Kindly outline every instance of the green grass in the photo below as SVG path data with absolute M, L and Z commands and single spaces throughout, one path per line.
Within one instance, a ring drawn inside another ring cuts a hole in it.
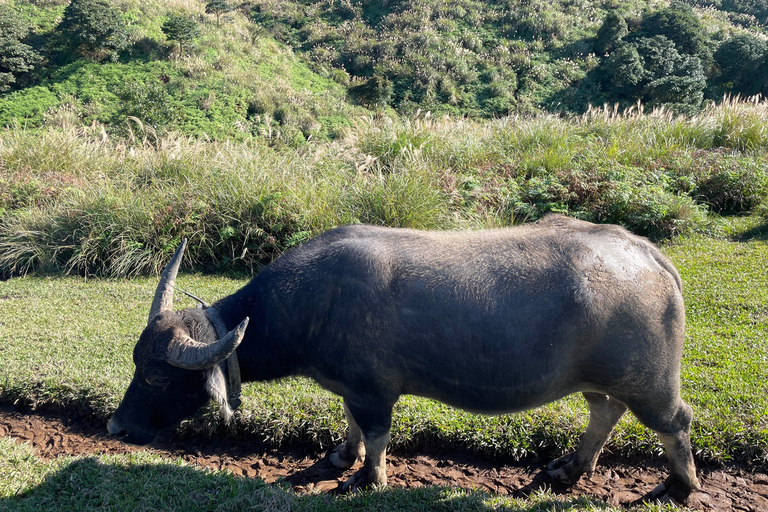
M 675 118 L 664 112 L 619 114 L 599 109 L 569 121 L 551 116 L 483 122 L 419 117 L 411 119 L 365 118 L 355 120 L 338 141 L 287 147 L 249 138 L 240 142 L 214 142 L 174 135 L 127 142 L 103 135 L 99 127 L 32 130 L 16 127 L 0 133 L 0 273 L 32 275 L 0 282 L 0 399 L 77 407 L 105 421 L 116 407 L 132 375 L 131 350 L 144 324 L 157 278 L 145 276 L 161 269 L 182 235 L 191 241 L 178 285 L 210 301 L 235 291 L 248 280 L 230 273 L 238 269 L 253 273 L 291 246 L 338 224 L 358 222 L 425 228 L 463 229 L 514 224 L 553 210 L 588 219 L 623 223 L 638 232 L 668 237 L 664 248 L 681 271 L 688 310 L 688 332 L 683 364 L 682 397 L 694 406 L 693 445 L 698 461 L 739 461 L 753 468 L 768 468 L 767 278 L 763 268 L 767 255 L 768 137 L 757 125 L 768 118 L 766 104 L 730 101 L 693 118 Z M 391 445 L 398 448 L 461 446 L 484 456 L 551 458 L 573 449 L 585 428 L 587 407 L 577 395 L 524 414 L 491 417 L 474 415 L 419 398 L 403 397 L 396 406 Z M 210 410 L 179 428 L 201 436 L 214 430 L 282 445 L 304 440 L 322 451 L 343 440 L 346 428 L 339 399 L 303 379 L 245 385 L 243 411 L 227 429 Z M 98 463 L 71 461 L 50 464 L 21 456 L 18 468 L 31 478 L 31 507 L 40 506 L 51 481 L 65 486 L 68 464 L 85 469 L 85 478 L 98 479 L 116 467 L 146 466 L 155 479 L 165 468 L 118 458 Z M 659 456 L 662 448 L 654 435 L 627 414 L 609 442 L 608 450 L 626 455 Z M 472 510 L 508 506 L 482 494 L 458 492 L 466 498 L 440 498 L 456 491 L 430 489 L 424 497 Z M 285 507 L 322 507 L 323 502 L 277 493 Z M 395 502 L 421 499 L 419 495 L 387 491 Z M 189 273 L 226 267 L 229 277 Z M 186 468 L 171 478 L 192 478 Z M 0 484 L 15 490 L 13 476 Z M 347 507 L 342 498 L 327 507 Z M 177 307 L 195 306 L 181 297 Z M 531 501 L 519 508 L 536 509 Z
M 114 137 L 129 137 L 128 117 L 137 117 L 145 128 L 139 135 L 151 138 L 171 130 L 197 137 L 222 140 L 240 140 L 254 136 L 265 138 L 275 144 L 302 145 L 310 138 L 325 140 L 335 137 L 348 125 L 348 118 L 366 111 L 347 102 L 345 87 L 313 71 L 287 47 L 257 29 L 239 9 L 230 13 L 219 27 L 204 15 L 204 2 L 184 2 L 171 5 L 147 0 L 125 2 L 118 8 L 123 11 L 131 45 L 116 62 L 95 62 L 69 54 L 61 55 L 52 50 L 47 68 L 38 70 L 33 86 L 0 94 L 0 127 L 18 124 L 26 127 L 61 126 L 84 128 L 95 124 Z M 170 11 L 199 16 L 200 36 L 181 57 L 159 30 Z M 39 45 L 50 44 L 55 37 L 55 20 L 61 17 L 63 7 L 57 2 L 31 4 L 25 1 L 10 2 L 30 17 Z M 164 92 L 163 101 L 148 101 L 140 95 L 153 87 Z
M 659 241 L 685 233 L 716 233 L 718 215 L 765 211 L 768 197 L 768 132 L 758 127 L 768 122 L 766 103 L 726 101 L 693 118 L 676 118 L 662 111 L 618 113 L 599 109 L 572 119 L 544 116 L 480 122 L 423 116 L 410 119 L 372 117 L 354 118 L 339 140 L 288 147 L 250 136 L 239 142 L 210 141 L 173 134 L 151 136 L 137 128 L 130 143 L 110 137 L 98 127 L 33 130 L 17 126 L 0 132 L 0 274 L 17 275 L 40 269 L 87 275 L 127 276 L 157 272 L 182 237 L 190 238 L 190 260 L 198 270 L 233 268 L 253 272 L 299 241 L 341 224 L 360 222 L 403 227 L 455 229 L 509 225 L 536 219 L 551 210 L 591 221 L 616 223 Z M 263 128 L 269 140 L 281 137 L 269 121 Z M 263 116 L 293 116 L 296 112 L 284 109 Z

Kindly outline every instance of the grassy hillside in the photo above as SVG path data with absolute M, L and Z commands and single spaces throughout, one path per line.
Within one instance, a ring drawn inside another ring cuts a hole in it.
M 297 145 L 311 138 L 331 138 L 362 110 L 346 102 L 346 89 L 327 78 L 317 75 L 288 48 L 263 33 L 239 10 L 227 13 L 218 26 L 212 16 L 205 14 L 205 2 L 193 1 L 177 2 L 127 1 L 113 4 L 126 24 L 128 46 L 109 57 L 78 54 L 63 43 L 57 25 L 62 18 L 66 2 L 12 2 L 5 3 L 31 21 L 32 35 L 28 38 L 47 59 L 46 64 L 24 78 L 29 85 L 0 94 L 0 126 L 16 123 L 26 127 L 49 126 L 103 126 L 110 135 L 152 137 L 172 129 L 197 137 L 237 140 L 255 135 Z M 182 55 L 177 41 L 168 40 L 160 29 L 169 15 L 179 13 L 193 20 L 200 35 L 186 44 Z
M 583 112 L 591 105 L 618 102 L 626 106 L 640 100 L 648 104 L 663 104 L 682 112 L 697 112 L 705 97 L 719 99 L 723 93 L 767 93 L 765 56 L 766 10 L 745 2 L 671 2 L 657 1 L 601 2 L 589 0 L 530 1 L 512 0 L 442 2 L 434 0 L 371 1 L 343 2 L 319 1 L 256 0 L 254 4 L 253 20 L 269 29 L 272 34 L 306 54 L 317 67 L 333 67 L 336 73 L 348 73 L 352 83 L 361 83 L 369 77 L 379 77 L 391 84 L 391 94 L 379 93 L 379 101 L 392 104 L 399 112 L 412 113 L 417 110 L 487 117 L 538 110 Z M 735 34 L 748 34 L 755 61 L 734 63 L 730 54 L 716 53 L 721 44 L 730 42 Z M 737 77 L 741 72 L 754 74 L 749 84 L 742 84 Z
M 258 0 L 245 3 L 231 1 L 223 14 L 206 13 L 206 1 L 105 0 L 45 1 L 1 0 L 0 25 L 8 35 L 0 39 L 0 126 L 16 123 L 27 127 L 99 124 L 110 136 L 154 136 L 171 130 L 198 137 L 237 140 L 253 135 L 296 146 L 310 139 L 332 139 L 365 108 L 413 116 L 418 111 L 481 118 L 549 111 L 582 113 L 592 105 L 619 103 L 623 108 L 639 102 L 690 114 L 698 113 L 709 99 L 720 100 L 724 94 L 768 94 L 767 10 L 743 0 L 669 2 L 661 1 L 608 2 L 589 0 L 528 1 L 512 0 L 441 2 L 435 0 L 361 1 Z M 105 14 L 104 21 L 76 32 L 69 22 L 73 4 Z M 191 25 L 191 33 L 183 37 L 167 26 L 180 19 Z M 114 31 L 103 29 L 112 20 Z

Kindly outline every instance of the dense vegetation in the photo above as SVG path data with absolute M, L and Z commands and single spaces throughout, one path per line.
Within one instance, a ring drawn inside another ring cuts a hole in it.
M 0 5 L 0 126 L 17 122 L 30 128 L 75 119 L 84 125 L 99 124 L 111 135 L 129 136 L 136 131 L 158 134 L 174 129 L 188 135 L 233 140 L 255 135 L 296 146 L 310 138 L 333 139 L 363 107 L 412 115 L 418 111 L 478 118 L 546 111 L 584 113 L 590 106 L 617 103 L 623 108 L 641 102 L 649 108 L 662 105 L 679 113 L 693 114 L 725 94 L 768 94 L 767 10 L 749 1 L 599 2 L 588 0 L 529 1 L 513 0 L 439 2 L 435 0 L 365 1 L 258 0 L 251 2 L 188 0 L 165 4 L 150 0 L 71 0 L 8 0 Z
M 0 4 L 0 25 L 12 24 L 17 30 L 0 40 L 0 92 L 5 82 L 7 91 L 0 95 L 0 126 L 16 123 L 26 127 L 55 126 L 74 123 L 85 126 L 99 126 L 112 136 L 158 136 L 171 129 L 193 136 L 235 140 L 257 135 L 272 141 L 296 145 L 312 138 L 329 139 L 362 110 L 346 101 L 346 88 L 314 73 L 289 50 L 261 33 L 241 12 L 222 13 L 218 7 L 206 14 L 206 2 L 177 2 L 170 7 L 156 2 L 108 2 L 104 0 L 76 0 L 71 3 L 57 1 L 41 2 L 16 1 Z M 21 47 L 31 55 L 23 64 L 3 58 L 8 52 L 18 54 Z
M 691 438 L 698 463 L 738 461 L 755 470 L 768 468 L 768 368 L 764 359 L 768 346 L 765 305 L 768 301 L 768 275 L 765 271 L 768 231 L 757 218 L 729 218 L 731 237 L 690 236 L 662 248 L 681 273 L 687 312 L 686 341 L 682 365 L 682 396 L 696 411 Z M 0 292 L 0 337 L 5 343 L 0 365 L 0 401 L 17 401 L 32 405 L 51 403 L 77 408 L 104 421 L 114 411 L 134 373 L 130 354 L 147 319 L 146 314 L 158 279 L 154 276 L 131 279 L 85 279 L 69 276 L 31 276 L 5 281 Z M 577 395 L 521 414 L 494 416 L 475 415 L 429 400 L 407 396 L 396 403 L 391 445 L 397 449 L 459 446 L 488 457 L 518 458 L 539 457 L 538 464 L 573 449 L 587 425 L 586 403 Z M 346 427 L 340 399 L 304 378 L 248 384 L 243 389 L 243 408 L 227 430 L 213 408 L 181 427 L 188 434 L 202 435 L 216 431 L 283 446 L 299 442 L 311 443 L 317 450 L 327 450 L 342 440 Z M 626 456 L 661 457 L 661 446 L 656 436 L 628 413 L 612 435 L 608 451 Z M 183 270 L 176 285 L 210 301 L 236 291 L 247 282 L 247 276 L 202 275 Z M 194 300 L 178 295 L 176 308 L 194 307 Z
M 613 110 L 595 110 L 567 121 L 552 115 L 526 119 L 513 117 L 492 121 L 455 120 L 425 116 L 412 119 L 361 118 L 334 143 L 271 146 L 256 136 L 240 142 L 214 142 L 176 135 L 128 141 L 109 138 L 97 127 L 35 130 L 11 129 L 0 132 L 0 274 L 11 275 L 42 269 L 123 276 L 157 271 L 182 237 L 190 238 L 189 263 L 199 269 L 216 267 L 254 271 L 290 247 L 338 224 L 359 222 L 420 228 L 461 229 L 512 225 L 555 211 L 597 222 L 618 223 L 657 240 L 692 232 L 717 233 L 720 215 L 765 213 L 768 194 L 768 103 L 733 101 L 709 108 L 695 118 L 676 118 L 666 111 L 617 113 Z
M 211 300 L 236 290 L 246 278 L 190 275 L 189 269 L 253 273 L 288 249 L 329 228 L 351 222 L 435 229 L 466 229 L 506 226 L 558 212 L 593 221 L 618 223 L 660 242 L 683 276 L 688 322 L 682 394 L 696 409 L 693 440 L 698 461 L 739 461 L 763 470 L 768 464 L 765 261 L 768 199 L 768 103 L 750 95 L 768 92 L 768 7 L 749 0 L 666 2 L 467 0 L 312 1 L 134 0 L 0 0 L 0 278 L 48 273 L 4 281 L 0 301 L 0 335 L 6 351 L 0 361 L 0 400 L 79 407 L 104 420 L 114 409 L 131 376 L 130 353 L 144 321 L 155 278 L 182 237 L 191 239 L 180 284 Z M 167 489 L 214 488 L 236 496 L 222 501 L 222 508 L 261 507 L 265 498 L 296 509 L 356 508 L 369 497 L 305 498 L 254 482 L 194 473 L 145 456 L 87 462 L 44 461 L 5 441 L 0 442 L 0 498 L 30 492 L 0 503 L 0 508 L 38 510 L 86 484 L 119 503 L 134 503 L 133 485 L 92 484 L 114 474 L 147 475 L 162 486 L 149 508 L 190 501 Z M 398 403 L 392 444 L 398 447 L 457 445 L 488 455 L 550 457 L 572 449 L 585 425 L 584 403 L 573 397 L 525 414 L 495 417 L 476 416 L 409 396 Z M 302 379 L 246 386 L 243 411 L 228 433 L 253 436 L 276 445 L 305 440 L 321 450 L 339 441 L 345 431 L 340 401 Z M 394 490 L 377 496 L 375 502 L 430 507 L 440 500 L 474 509 L 561 507 L 550 494 L 520 504 L 481 494 L 429 489 L 421 493 Z M 656 437 L 627 416 L 608 445 L 616 453 L 648 456 L 660 453 Z M 210 412 L 181 427 L 199 433 L 222 427 Z M 79 279 L 60 275 L 135 277 L 131 279 Z M 601 505 L 575 500 L 571 507 L 601 509 Z

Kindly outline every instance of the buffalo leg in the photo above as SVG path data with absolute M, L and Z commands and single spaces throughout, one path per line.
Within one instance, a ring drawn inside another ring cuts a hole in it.
M 659 498 L 666 501 L 670 499 L 682 503 L 686 502 L 692 491 L 701 489 L 696 473 L 690 442 L 690 427 L 693 417 L 692 408 L 676 395 L 668 408 L 659 408 L 657 403 L 655 409 L 630 406 L 632 411 L 644 425 L 655 431 L 664 445 L 666 454 L 671 464 L 671 475 L 666 481 L 655 489 L 652 494 L 654 498 Z
M 567 455 L 551 462 L 547 467 L 547 472 L 550 477 L 564 483 L 574 483 L 585 473 L 591 475 L 594 471 L 599 454 L 613 429 L 618 421 L 627 409 L 623 403 L 604 394 L 585 392 L 583 394 L 589 404 L 590 416 L 588 426 L 576 452 Z
M 392 410 L 392 404 L 380 404 L 374 407 L 357 405 L 352 402 L 345 402 L 350 415 L 359 427 L 362 434 L 365 456 L 363 467 L 345 482 L 342 488 L 345 492 L 368 488 L 373 486 L 382 487 L 387 484 L 386 467 L 386 448 L 389 442 Z
M 362 460 L 365 456 L 365 449 L 362 432 L 359 426 L 352 415 L 345 399 L 344 404 L 344 410 L 347 421 L 348 421 L 349 431 L 347 439 L 341 444 L 334 449 L 330 456 L 330 461 L 334 466 L 345 469 L 352 467 L 357 460 Z

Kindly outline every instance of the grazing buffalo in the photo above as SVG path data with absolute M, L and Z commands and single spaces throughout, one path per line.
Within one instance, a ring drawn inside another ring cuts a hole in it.
M 181 245 L 161 277 L 149 314 L 148 322 L 134 350 L 135 374 L 118 409 L 109 422 L 108 432 L 134 444 L 151 442 L 159 430 L 173 426 L 212 399 L 220 404 L 225 418 L 231 416 L 240 381 L 268 380 L 291 375 L 305 375 L 342 398 L 349 427 L 348 439 L 334 450 L 329 460 L 343 469 L 364 458 L 364 465 L 343 485 L 348 490 L 387 483 L 385 456 L 394 404 L 403 393 L 423 396 L 477 413 L 496 414 L 526 410 L 581 391 L 590 407 L 589 424 L 577 451 L 551 462 L 546 470 L 553 479 L 570 483 L 594 469 L 598 455 L 617 421 L 628 409 L 661 439 L 671 464 L 671 477 L 657 489 L 657 496 L 683 501 L 699 487 L 690 446 L 691 408 L 680 398 L 680 368 L 685 318 L 680 276 L 672 265 L 651 243 L 617 226 L 592 224 L 552 214 L 534 225 L 475 232 L 429 232 L 358 225 L 336 228 L 282 255 L 238 291 L 203 309 L 172 310 L 173 287 L 185 245 Z

